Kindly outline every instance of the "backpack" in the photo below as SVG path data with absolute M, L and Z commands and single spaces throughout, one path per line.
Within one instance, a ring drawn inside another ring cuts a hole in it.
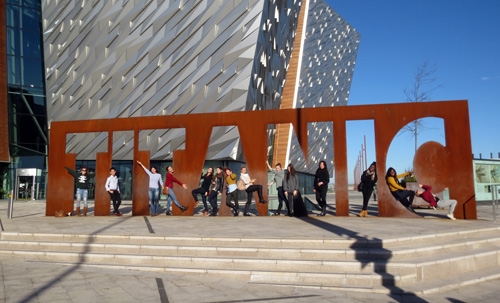
M 245 184 L 243 180 L 239 179 L 237 182 L 237 189 L 240 190 L 245 190 L 246 188 L 245 189 Z

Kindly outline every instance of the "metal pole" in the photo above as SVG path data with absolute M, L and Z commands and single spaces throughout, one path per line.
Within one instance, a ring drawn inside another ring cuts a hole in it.
M 364 142 L 363 146 L 364 146 L 363 150 L 364 154 L 364 167 L 365 165 L 364 169 L 365 168 L 364 170 L 368 169 L 367 163 L 367 159 L 366 144 L 366 135 L 364 135 Z
M 493 221 L 496 222 L 496 213 L 498 197 L 498 185 L 492 185 L 492 198 L 493 216 Z
M 10 193 L 9 197 L 8 210 L 8 218 L 10 219 L 12 218 L 13 208 L 13 196 L 14 198 L 13 190 L 11 190 Z

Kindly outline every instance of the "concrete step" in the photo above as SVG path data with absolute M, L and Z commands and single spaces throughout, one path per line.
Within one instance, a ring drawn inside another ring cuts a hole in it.
M 355 261 L 359 262 L 364 260 L 394 262 L 428 256 L 434 258 L 436 254 L 450 253 L 461 254 L 462 251 L 469 252 L 475 249 L 483 249 L 494 250 L 500 248 L 500 238 L 493 239 L 480 239 L 463 243 L 457 243 L 438 245 L 430 247 L 419 247 L 398 249 L 393 251 L 382 249 L 339 250 L 325 249 L 304 249 L 282 248 L 224 247 L 185 246 L 165 245 L 116 244 L 94 243 L 41 242 L 37 241 L 0 241 L 0 249 L 7 250 L 57 251 L 66 252 L 127 254 L 148 255 L 179 256 L 233 257 L 271 258 L 284 260 L 293 259 Z
M 55 246 L 56 250 L 28 250 L 23 247 L 16 249 L 3 248 L 0 244 L 0 254 L 9 255 L 16 255 L 35 260 L 67 262 L 86 262 L 119 265 L 130 265 L 187 268 L 251 270 L 267 270 L 289 272 L 310 272 L 323 273 L 338 272 L 347 273 L 351 272 L 362 273 L 372 272 L 377 273 L 404 274 L 413 273 L 417 275 L 418 281 L 426 281 L 452 274 L 460 274 L 481 269 L 500 266 L 500 247 L 487 247 L 463 251 L 442 253 L 437 256 L 417 256 L 411 259 L 397 261 L 393 260 L 361 259 L 348 261 L 342 260 L 316 260 L 301 258 L 294 259 L 274 258 L 265 255 L 249 257 L 237 256 L 206 256 L 201 249 L 196 257 L 179 254 L 166 255 L 159 253 L 116 253 L 111 248 L 106 252 L 92 252 L 87 250 L 79 251 L 59 251 L 60 246 Z
M 387 283 L 383 285 L 339 285 L 331 286 L 320 283 L 289 283 L 267 282 L 251 282 L 254 284 L 293 287 L 298 287 L 319 289 L 339 291 L 347 291 L 373 293 L 389 294 L 423 295 L 454 290 L 460 287 L 493 280 L 500 279 L 500 268 L 490 268 L 460 275 L 453 275 L 446 278 L 426 282 L 412 283 L 401 287 L 392 283 L 390 278 L 386 279 Z M 415 302 L 421 302 L 418 298 Z
M 153 266 L 143 266 L 135 264 L 123 265 L 94 263 L 85 261 L 85 263 L 77 262 L 50 262 L 68 266 L 79 266 L 128 270 L 168 273 L 205 275 L 216 276 L 227 279 L 241 279 L 249 281 L 253 283 L 274 284 L 292 284 L 298 287 L 307 287 L 310 285 L 321 285 L 333 287 L 341 285 L 347 287 L 350 285 L 375 286 L 408 284 L 416 281 L 416 274 L 400 274 L 396 275 L 385 273 L 376 274 L 368 272 L 367 273 L 351 272 L 332 272 L 328 273 L 283 271 L 257 270 L 253 269 L 248 270 L 219 268 L 214 269 L 208 268 L 192 268 L 168 266 L 167 267 Z
M 69 252 L 17 250 L 10 250 L 0 249 L 0 254 L 6 255 L 19 256 L 33 260 L 43 261 L 66 262 L 86 262 L 117 265 L 134 265 L 154 267 L 165 267 L 215 269 L 256 270 L 267 270 L 285 272 L 305 272 L 328 273 L 335 272 L 344 273 L 349 272 L 362 273 L 379 272 L 377 273 L 390 272 L 395 274 L 408 273 L 416 273 L 415 267 L 410 264 L 387 263 L 383 261 L 351 261 L 292 259 L 274 259 L 266 257 L 255 257 L 251 258 L 239 257 L 225 257 L 187 256 L 177 255 L 167 256 L 155 254 L 119 254 L 110 252 L 106 253 L 80 252 Z
M 266 283 L 280 285 L 301 285 L 305 287 L 366 289 L 375 292 L 392 288 L 406 288 L 430 283 L 444 289 L 451 276 L 466 276 L 472 273 L 490 270 L 495 274 L 500 269 L 500 239 L 497 227 L 479 230 L 430 236 L 405 237 L 394 240 L 356 240 L 353 246 L 351 239 L 335 240 L 341 248 L 332 248 L 334 242 L 327 239 L 268 239 L 180 237 L 92 235 L 17 233 L 1 232 L 0 254 L 22 257 L 34 261 L 107 267 L 149 271 L 206 274 L 246 279 L 254 283 Z M 352 243 L 350 247 L 345 247 L 347 241 Z
M 106 238 L 90 243 L 78 242 L 53 242 L 32 240 L 30 241 L 0 240 L 0 249 L 9 250 L 23 250 L 48 251 L 125 254 L 174 256 L 233 257 L 245 257 L 288 260 L 292 259 L 354 261 L 360 262 L 366 260 L 378 261 L 389 260 L 393 262 L 427 256 L 434 258 L 435 254 L 469 252 L 475 249 L 485 248 L 494 250 L 500 247 L 500 235 L 494 237 L 486 235 L 480 235 L 463 242 L 452 240 L 436 244 L 430 243 L 426 246 L 411 243 L 397 247 L 391 250 L 382 248 L 367 248 L 359 247 L 355 249 L 291 248 L 279 248 L 243 247 L 239 245 L 235 247 L 226 246 L 220 247 L 215 246 L 173 245 L 167 240 L 153 244 L 135 244 L 129 239 L 128 244 L 110 243 L 105 242 Z M 49 239 L 43 235 L 42 239 Z
M 466 242 L 465 240 L 479 238 L 486 239 L 490 237 L 494 238 L 500 236 L 500 226 L 475 230 L 424 235 L 417 235 L 400 237 L 388 239 L 370 239 L 361 236 L 357 239 L 353 238 L 337 239 L 317 239 L 311 238 L 303 239 L 289 238 L 281 239 L 273 238 L 219 237 L 178 237 L 143 235 L 139 236 L 121 235 L 107 235 L 103 234 L 95 235 L 35 233 L 1 232 L 0 240 L 34 241 L 42 241 L 90 243 L 101 243 L 155 245 L 168 243 L 169 245 L 188 246 L 238 247 L 269 248 L 285 248 L 357 250 L 361 248 L 382 249 L 391 249 L 410 246 L 417 247 L 423 245 L 427 247 L 434 243 L 438 245 L 445 243 Z

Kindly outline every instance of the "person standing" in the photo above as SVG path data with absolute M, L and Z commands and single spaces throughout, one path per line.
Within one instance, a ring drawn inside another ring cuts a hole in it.
M 187 189 L 187 185 L 182 183 L 177 179 L 173 176 L 174 171 L 172 166 L 168 166 L 167 169 L 167 174 L 165 180 L 164 186 L 168 188 L 167 202 L 166 209 L 166 215 L 171 215 L 170 207 L 172 199 L 174 203 L 182 212 L 183 212 L 188 209 L 188 206 L 185 206 L 179 203 L 174 192 L 173 188 L 174 182 L 181 186 L 185 189 Z
M 233 211 L 233 216 L 238 216 L 239 214 L 238 193 L 238 191 L 236 183 L 236 178 L 237 178 L 236 174 L 232 172 L 227 166 L 224 170 L 226 175 L 225 179 L 226 181 L 227 186 L 226 193 L 227 194 L 226 201 L 226 205 L 232 209 Z M 231 200 L 233 200 L 234 204 L 231 203 Z
M 245 184 L 245 190 L 247 194 L 247 201 L 245 205 L 244 214 L 244 216 L 250 216 L 249 212 L 249 208 L 252 201 L 253 192 L 257 191 L 259 202 L 264 204 L 266 202 L 263 197 L 262 192 L 262 185 L 253 183 L 257 180 L 255 179 L 251 179 L 247 171 L 246 167 L 242 167 L 241 170 L 240 178 Z
M 299 190 L 299 180 L 295 170 L 294 166 L 290 163 L 287 168 L 287 173 L 284 179 L 283 184 L 284 192 L 286 196 L 287 200 L 288 216 L 294 216 L 294 209 L 296 201 L 298 196 Z
M 327 165 L 325 161 L 320 161 L 319 166 L 315 174 L 314 185 L 314 190 L 316 197 L 317 202 L 320 206 L 322 210 L 318 216 L 326 216 L 326 206 L 327 208 L 326 198 L 328 189 L 328 185 L 330 177 L 328 172 Z
M 201 178 L 202 182 L 202 183 L 200 187 L 196 189 L 192 190 L 192 195 L 194 199 L 195 203 L 195 207 L 199 204 L 197 195 L 198 197 L 199 193 L 202 197 L 202 201 L 204 206 L 204 210 L 203 215 L 208 217 L 209 213 L 208 212 L 207 197 L 209 193 L 211 183 L 212 183 L 213 172 L 213 168 L 209 167 L 206 174 L 204 176 L 202 172 Z
M 150 212 L 150 216 L 155 216 L 159 214 L 159 196 L 160 188 L 162 188 L 161 174 L 157 173 L 157 170 L 155 166 L 151 166 L 149 171 L 139 160 L 137 162 L 149 176 L 149 188 L 148 192 L 149 194 Z
M 363 204 L 362 209 L 359 215 L 361 217 L 367 217 L 368 215 L 367 208 L 369 200 L 373 192 L 373 189 L 378 180 L 376 170 L 376 162 L 372 162 L 372 163 L 366 171 L 364 171 L 361 177 L 362 189 L 363 200 Z
M 266 161 L 269 170 L 273 171 L 275 173 L 274 176 L 273 181 L 268 184 L 268 186 L 271 186 L 272 184 L 276 184 L 276 186 L 278 197 L 278 208 L 274 214 L 275 215 L 280 215 L 280 214 L 283 204 L 284 201 L 287 208 L 288 214 L 289 216 L 290 214 L 290 210 L 288 201 L 284 191 L 283 184 L 284 175 L 284 171 L 283 171 L 280 163 L 275 164 L 275 169 L 272 169 L 268 162 Z
M 447 217 L 452 220 L 456 220 L 453 214 L 457 204 L 457 201 L 453 199 L 443 200 L 439 199 L 431 192 L 432 186 L 419 184 L 419 188 L 415 192 L 416 196 L 421 197 L 424 201 L 429 202 L 431 206 L 435 211 L 436 207 L 443 208 L 449 206 L 449 211 Z
M 121 216 L 123 215 L 119 212 L 119 208 L 121 204 L 121 198 L 119 186 L 118 182 L 118 178 L 116 175 L 116 170 L 114 167 L 110 167 L 110 175 L 107 179 L 106 183 L 105 184 L 106 191 L 107 191 L 112 201 L 113 207 L 113 214 L 116 216 Z
M 217 202 L 217 197 L 222 194 L 223 187 L 224 181 L 223 171 L 222 167 L 217 167 L 216 170 L 216 174 L 213 176 L 212 181 L 212 189 L 208 197 L 208 200 L 211 205 L 212 209 L 212 214 L 211 212 L 210 216 L 217 216 L 218 211 Z
M 404 187 L 400 185 L 399 179 L 411 174 L 413 172 L 407 172 L 398 175 L 394 168 L 389 167 L 385 176 L 386 182 L 393 196 L 397 200 L 402 204 L 411 212 L 415 213 L 411 205 L 412 205 L 415 196 L 415 192 Z
M 76 200 L 77 198 L 76 207 L 76 216 L 82 216 L 80 212 L 80 203 L 83 198 L 84 205 L 83 212 L 83 216 L 87 215 L 88 207 L 88 191 L 90 184 L 90 180 L 95 177 L 87 175 L 87 168 L 83 166 L 80 170 L 80 174 L 73 170 L 67 167 L 64 168 L 75 178 L 76 182 Z

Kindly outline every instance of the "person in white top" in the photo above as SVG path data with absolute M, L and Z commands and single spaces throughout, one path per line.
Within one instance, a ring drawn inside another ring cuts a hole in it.
M 140 161 L 136 161 L 144 170 L 149 176 L 149 201 L 151 209 L 150 212 L 151 216 L 155 216 L 159 214 L 159 196 L 160 188 L 162 188 L 162 179 L 161 174 L 157 173 L 157 170 L 155 166 L 151 166 L 151 170 L 148 170 Z
M 111 199 L 113 204 L 113 214 L 116 216 L 122 216 L 120 212 L 119 211 L 119 207 L 121 204 L 121 199 L 118 181 L 118 177 L 116 175 L 116 170 L 113 166 L 110 169 L 110 175 L 107 179 L 105 186 L 106 190 L 110 196 Z
M 246 167 L 242 167 L 241 170 L 240 178 L 245 184 L 245 190 L 247 193 L 247 201 L 245 205 L 244 216 L 250 216 L 249 212 L 249 207 L 251 203 L 252 199 L 253 192 L 257 191 L 260 203 L 266 203 L 266 202 L 263 197 L 262 192 L 262 185 L 256 184 L 253 183 L 257 180 L 255 179 L 251 179 L 247 172 L 247 171 Z

